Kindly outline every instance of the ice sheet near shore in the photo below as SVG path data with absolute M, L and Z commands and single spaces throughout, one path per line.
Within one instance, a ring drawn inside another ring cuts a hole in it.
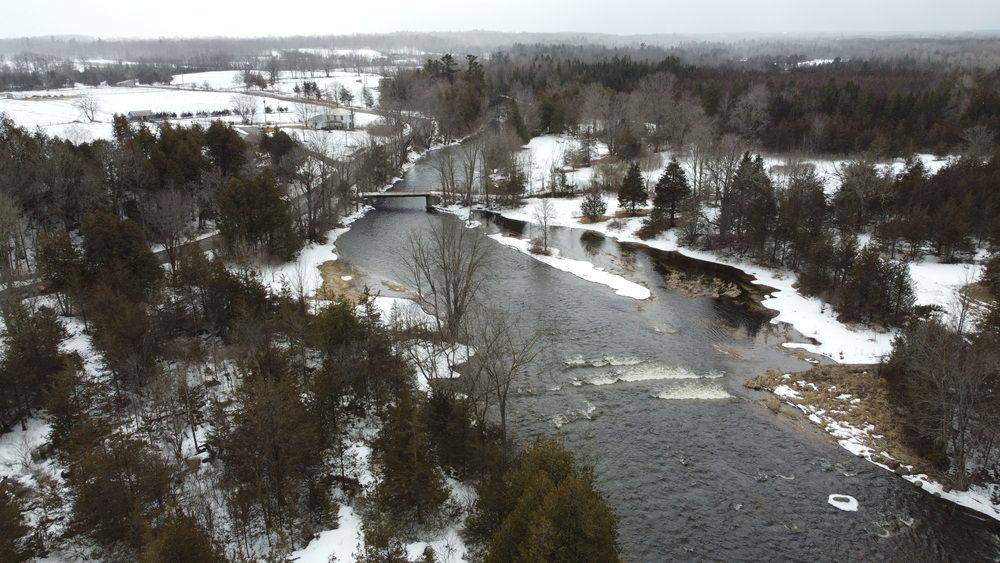
M 610 229 L 607 222 L 583 224 L 580 220 L 580 205 L 583 197 L 550 199 L 555 212 L 550 225 L 584 229 L 600 233 L 623 242 L 632 242 L 667 251 L 674 251 L 696 259 L 733 266 L 755 277 L 758 283 L 774 288 L 774 292 L 763 301 L 763 305 L 779 313 L 771 322 L 789 324 L 806 337 L 814 339 L 819 343 L 787 343 L 788 347 L 802 349 L 827 356 L 840 363 L 874 363 L 890 352 L 895 331 L 881 331 L 866 327 L 853 326 L 840 322 L 830 305 L 817 298 L 804 296 L 795 289 L 796 277 L 792 272 L 776 270 L 724 257 L 714 253 L 687 248 L 680 245 L 675 231 L 669 231 L 656 239 L 642 240 L 636 234 L 642 223 L 642 218 L 623 219 L 624 227 L 619 230 Z M 947 319 L 954 319 L 954 304 L 957 300 L 958 289 L 981 274 L 982 266 L 977 264 L 940 264 L 931 258 L 909 264 L 917 305 L 939 305 Z M 502 211 L 502 216 L 528 222 L 533 222 L 533 207 L 538 199 L 526 199 L 521 207 Z M 609 217 L 618 210 L 617 201 L 611 198 L 607 201 Z
M 512 237 L 498 233 L 489 236 L 494 240 L 504 245 L 515 249 L 534 258 L 539 261 L 557 269 L 570 273 L 588 281 L 604 285 L 613 289 L 616 294 L 638 300 L 644 300 L 651 297 L 650 290 L 644 286 L 628 280 L 619 275 L 608 272 L 589 262 L 560 257 L 557 249 L 550 249 L 551 255 L 531 253 L 531 240 Z

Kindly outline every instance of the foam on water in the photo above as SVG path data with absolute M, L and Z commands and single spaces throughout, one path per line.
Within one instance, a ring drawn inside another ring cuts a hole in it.
M 694 379 L 715 379 L 723 377 L 723 373 L 713 372 L 699 374 L 683 367 L 654 365 L 638 365 L 612 371 L 604 375 L 586 380 L 585 383 L 592 385 L 608 385 L 616 383 L 627 383 L 645 381 Z
M 660 399 L 671 400 L 717 400 L 730 398 L 732 397 L 721 385 L 714 384 L 707 384 L 687 385 L 676 388 L 668 389 L 658 392 L 655 396 Z
M 613 356 L 605 355 L 600 358 L 589 359 L 585 359 L 579 355 L 564 360 L 564 365 L 571 368 L 582 367 L 632 366 L 640 364 L 644 361 L 642 359 L 626 357 L 622 358 Z

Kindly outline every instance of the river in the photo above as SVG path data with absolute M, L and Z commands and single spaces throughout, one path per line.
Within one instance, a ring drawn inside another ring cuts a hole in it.
M 933 496 L 840 448 L 809 422 L 775 415 L 756 401 L 763 396 L 742 387 L 745 380 L 768 369 L 805 370 L 811 366 L 779 349 L 784 333 L 738 306 L 707 297 L 694 297 L 666 286 L 654 252 L 574 229 L 554 228 L 549 240 L 565 257 L 588 260 L 648 286 L 654 297 L 643 301 L 616 295 L 613 290 L 548 266 L 496 242 L 496 260 L 484 299 L 502 304 L 545 333 L 544 350 L 519 384 L 511 405 L 511 427 L 521 440 L 540 434 L 561 434 L 568 445 L 595 468 L 597 483 L 617 511 L 623 558 L 633 561 L 698 560 L 1000 560 L 1000 523 Z M 450 215 L 425 211 L 423 198 L 382 201 L 337 241 L 338 254 L 385 295 L 395 295 L 383 282 L 404 283 L 399 260 L 408 236 L 434 222 L 458 220 Z M 434 187 L 434 176 L 429 167 L 418 162 L 393 189 L 402 190 Z M 830 494 L 850 494 L 860 502 L 859 512 L 842 512 L 826 502 Z M 518 225 L 485 223 L 483 234 L 519 228 Z

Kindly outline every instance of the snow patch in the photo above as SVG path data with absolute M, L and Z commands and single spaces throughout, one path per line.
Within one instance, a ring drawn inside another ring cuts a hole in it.
M 630 281 L 619 275 L 610 273 L 589 262 L 559 257 L 556 249 L 552 249 L 552 255 L 545 255 L 535 254 L 530 251 L 531 245 L 531 240 L 511 237 L 498 233 L 488 236 L 500 243 L 518 250 L 550 266 L 577 276 L 587 281 L 604 285 L 614 289 L 616 294 L 638 300 L 644 300 L 651 297 L 651 291 L 644 286 Z
M 828 503 L 838 509 L 844 511 L 854 512 L 858 511 L 859 504 L 855 498 L 847 495 L 835 494 L 831 494 L 828 498 Z

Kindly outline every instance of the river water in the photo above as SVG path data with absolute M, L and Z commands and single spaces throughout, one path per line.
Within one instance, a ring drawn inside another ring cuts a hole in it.
M 808 422 L 774 415 L 755 400 L 763 396 L 742 387 L 745 380 L 768 369 L 805 370 L 810 365 L 779 350 L 784 334 L 738 306 L 707 297 L 692 297 L 665 286 L 654 253 L 575 229 L 555 228 L 550 243 L 568 258 L 585 259 L 649 287 L 654 297 L 643 302 L 614 294 L 613 290 L 550 267 L 499 242 L 485 298 L 515 311 L 522 321 L 545 332 L 544 350 L 520 383 L 511 405 L 511 427 L 522 440 L 538 434 L 560 434 L 571 448 L 595 467 L 598 485 L 617 511 L 622 555 L 629 561 L 706 560 L 1000 560 L 1000 524 L 927 494 L 894 475 L 847 453 Z M 385 295 L 394 295 L 385 282 L 405 284 L 399 260 L 408 236 L 434 222 L 458 220 L 451 215 L 426 212 L 422 198 L 383 201 L 337 240 L 338 254 Z M 394 189 L 417 190 L 435 186 L 432 171 L 418 163 Z M 860 502 L 859 512 L 842 512 L 826 502 L 830 494 L 850 494 Z M 485 224 L 482 233 L 518 229 L 518 225 Z

